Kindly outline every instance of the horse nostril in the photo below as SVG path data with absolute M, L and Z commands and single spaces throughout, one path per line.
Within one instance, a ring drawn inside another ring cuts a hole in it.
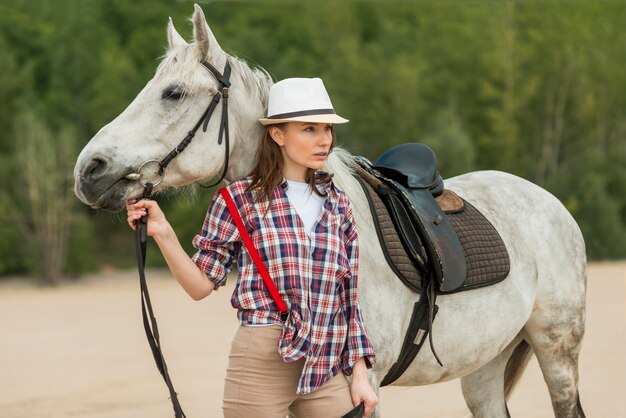
M 87 179 L 94 180 L 100 177 L 105 174 L 107 163 L 104 159 L 95 157 L 84 169 L 83 172 L 83 176 Z

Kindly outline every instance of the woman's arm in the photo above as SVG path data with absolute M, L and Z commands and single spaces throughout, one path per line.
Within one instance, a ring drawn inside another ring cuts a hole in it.
M 148 235 L 154 238 L 166 261 L 173 275 L 186 292 L 195 300 L 200 300 L 209 295 L 215 289 L 215 284 L 207 278 L 205 274 L 190 258 L 182 247 L 173 229 L 167 220 L 163 212 L 155 201 L 148 200 L 132 201 L 127 202 L 128 222 L 131 228 L 135 229 L 134 221 L 138 220 L 147 213 L 148 217 Z
M 346 344 L 343 354 L 343 370 L 346 375 L 352 375 L 354 366 L 360 358 L 369 369 L 375 362 L 374 349 L 367 335 L 358 300 L 359 262 L 359 253 L 358 232 L 349 202 L 346 196 L 344 201 L 346 218 L 342 226 L 343 243 L 350 265 L 350 272 L 344 279 L 344 285 L 342 289 L 343 308 L 347 324 L 347 333 Z
M 344 311 L 346 315 L 348 330 L 343 356 L 343 372 L 347 375 L 352 375 L 351 394 L 353 402 L 355 406 L 362 402 L 365 406 L 365 416 L 369 417 L 378 402 L 378 398 L 370 384 L 368 377 L 368 370 L 375 362 L 374 350 L 365 329 L 358 301 L 358 277 L 359 255 L 358 232 L 347 196 L 345 202 L 346 220 L 342 226 L 343 238 L 346 254 L 350 262 L 350 274 L 344 278 Z

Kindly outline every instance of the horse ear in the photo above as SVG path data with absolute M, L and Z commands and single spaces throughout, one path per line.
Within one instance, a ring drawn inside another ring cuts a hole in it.
M 174 26 L 174 25 L 172 20 L 170 16 L 167 27 L 167 33 L 168 45 L 170 50 L 179 47 L 188 45 L 187 43 L 177 31 Z
M 209 27 L 206 21 L 205 16 L 201 8 L 196 4 L 194 4 L 195 11 L 192 18 L 194 29 L 194 39 L 204 58 L 214 58 L 215 53 L 222 50 L 221 49 Z

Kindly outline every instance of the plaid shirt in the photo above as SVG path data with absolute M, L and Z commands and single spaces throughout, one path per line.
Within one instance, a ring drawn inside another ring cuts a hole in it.
M 375 362 L 374 351 L 365 329 L 357 299 L 358 235 L 349 200 L 345 194 L 334 186 L 332 180 L 320 185 L 326 196 L 322 210 L 309 236 L 305 231 L 300 217 L 289 202 L 285 192 L 288 187 L 286 180 L 274 189 L 271 209 L 263 216 L 267 203 L 253 203 L 254 194 L 244 192 L 251 181 L 249 177 L 234 182 L 227 186 L 250 236 L 289 311 L 278 345 L 283 361 L 290 362 L 307 357 L 297 390 L 297 394 L 307 394 L 320 387 L 340 371 L 351 376 L 354 363 L 363 356 L 369 368 Z M 231 300 L 232 306 L 238 310 L 239 321 L 243 325 L 283 324 L 278 309 L 243 243 L 239 233 L 220 193 L 216 193 L 208 209 L 201 233 L 194 238 L 193 245 L 199 251 L 191 258 L 218 287 L 223 285 L 234 261 L 238 263 L 238 278 Z

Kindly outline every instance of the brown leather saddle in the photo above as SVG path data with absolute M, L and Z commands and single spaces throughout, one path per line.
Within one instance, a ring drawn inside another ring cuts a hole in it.
M 438 308 L 435 302 L 437 295 L 453 293 L 490 285 L 502 281 L 507 277 L 510 266 L 507 250 L 499 234 L 490 222 L 474 207 L 451 191 L 444 188 L 444 182 L 437 169 L 436 157 L 432 150 L 424 144 L 408 143 L 391 148 L 373 163 L 363 157 L 355 157 L 356 167 L 356 177 L 363 188 L 368 199 L 383 252 L 389 265 L 403 283 L 421 295 L 416 303 L 399 359 L 382 382 L 383 386 L 395 381 L 410 364 L 428 335 L 433 353 L 441 365 L 434 349 L 431 330 Z

